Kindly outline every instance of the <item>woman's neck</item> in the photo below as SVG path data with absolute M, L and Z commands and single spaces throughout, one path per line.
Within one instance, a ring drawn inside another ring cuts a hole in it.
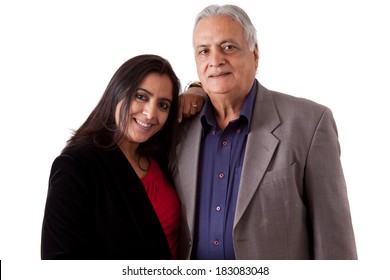
M 146 157 L 141 155 L 138 151 L 138 148 L 139 144 L 131 143 L 127 141 L 121 141 L 118 145 L 121 150 L 135 171 L 139 178 L 141 178 L 146 175 L 147 172 L 149 168 L 149 161 Z

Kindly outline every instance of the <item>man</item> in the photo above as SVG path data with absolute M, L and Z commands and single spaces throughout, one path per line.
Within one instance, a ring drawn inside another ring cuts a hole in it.
M 331 112 L 328 108 L 310 101 L 267 90 L 255 78 L 259 56 L 255 29 L 246 13 L 240 7 L 229 5 L 221 6 L 213 5 L 204 9 L 197 17 L 193 34 L 193 41 L 198 75 L 203 89 L 207 92 L 208 98 L 200 114 L 190 119 L 183 121 L 171 162 L 174 182 L 182 202 L 183 232 L 179 254 L 182 258 L 203 259 L 356 259 L 357 255 L 344 177 L 340 161 L 340 152 L 336 126 Z

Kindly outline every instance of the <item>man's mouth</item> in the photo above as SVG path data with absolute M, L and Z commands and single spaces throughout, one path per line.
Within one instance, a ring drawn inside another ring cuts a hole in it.
M 223 72 L 219 73 L 216 73 L 209 76 L 209 78 L 216 78 L 228 75 L 231 73 L 229 72 Z

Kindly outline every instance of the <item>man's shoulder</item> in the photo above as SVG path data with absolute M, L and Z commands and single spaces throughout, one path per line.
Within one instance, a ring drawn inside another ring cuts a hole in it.
M 273 90 L 269 90 L 261 85 L 258 87 L 258 95 L 256 101 L 257 104 L 254 113 L 254 119 L 260 122 L 264 121 L 265 116 L 270 117 L 271 115 L 275 121 L 276 117 L 281 123 L 300 126 L 304 123 L 308 127 L 311 123 L 314 127 L 325 115 L 332 116 L 331 110 L 326 106 L 309 99 Z
M 303 97 L 299 97 L 291 94 L 288 94 L 273 90 L 269 90 L 264 87 L 260 87 L 261 93 L 269 96 L 273 101 L 278 112 L 288 114 L 321 114 L 325 111 L 330 109 L 328 107 L 315 101 Z
M 192 116 L 188 118 L 183 118 L 182 122 L 179 124 L 178 129 L 178 135 L 181 135 L 191 133 L 195 127 L 197 128 L 201 128 L 201 114 L 199 113 L 198 115 Z
M 295 107 L 297 106 L 307 108 L 311 108 L 321 110 L 325 110 L 326 106 L 315 101 L 307 98 L 301 97 L 295 95 L 283 93 L 278 91 L 269 90 L 269 93 L 272 94 L 272 95 L 274 99 L 277 104 L 291 107 Z

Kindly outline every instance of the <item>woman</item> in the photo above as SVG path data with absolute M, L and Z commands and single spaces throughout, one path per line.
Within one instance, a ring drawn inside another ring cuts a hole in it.
M 175 258 L 180 221 L 180 204 L 177 196 L 168 179 L 167 160 L 171 141 L 174 136 L 177 123 L 180 83 L 168 61 L 156 55 L 142 55 L 133 58 L 124 63 L 113 76 L 99 103 L 84 123 L 73 135 L 62 152 L 53 163 L 49 181 L 49 187 L 43 223 L 41 255 L 42 259 L 168 259 Z

